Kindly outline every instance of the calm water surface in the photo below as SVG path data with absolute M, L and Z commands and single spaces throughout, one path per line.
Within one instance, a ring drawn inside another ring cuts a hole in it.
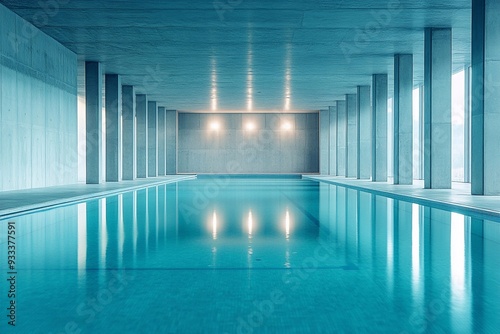
M 500 222 L 479 219 L 308 180 L 290 179 L 205 177 L 200 179 L 159 186 L 13 218 L 0 223 L 0 262 L 2 267 L 0 332 L 41 333 L 367 333 L 497 333 L 500 326 Z M 16 223 L 16 330 L 7 325 L 8 289 L 7 244 L 8 220 Z

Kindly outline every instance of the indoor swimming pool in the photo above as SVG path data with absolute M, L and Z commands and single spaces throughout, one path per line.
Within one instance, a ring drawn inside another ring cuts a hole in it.
M 370 193 L 296 177 L 254 177 L 200 176 L 196 179 L 162 185 L 9 218 L 0 223 L 0 253 L 2 269 L 0 288 L 2 316 L 0 332 L 15 331 L 7 325 L 10 300 L 15 300 L 16 332 L 23 333 L 441 333 L 495 333 L 500 326 L 500 222 L 469 216 L 374 195 Z M 15 265 L 8 268 L 8 234 L 15 230 Z M 6 297 L 14 285 L 15 298 Z M 8 281 L 14 275 L 15 283 Z

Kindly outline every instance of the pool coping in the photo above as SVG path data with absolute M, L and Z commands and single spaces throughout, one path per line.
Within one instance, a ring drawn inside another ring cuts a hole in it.
M 302 178 L 326 183 L 347 188 L 363 191 L 395 199 L 440 209 L 447 210 L 470 216 L 486 219 L 493 219 L 500 222 L 500 196 L 475 196 L 453 189 L 426 189 L 420 188 L 414 185 L 395 185 L 384 182 L 373 182 L 368 180 L 348 179 L 342 177 L 313 175 L 303 175 Z M 462 200 L 474 201 L 484 203 L 464 203 L 450 199 L 449 197 L 461 197 Z M 498 203 L 497 210 L 487 206 L 491 205 L 486 201 L 494 201 Z M 422 193 L 427 195 L 425 198 Z M 391 189 L 395 187 L 400 189 Z M 419 194 L 414 193 L 419 191 Z
M 153 179 L 137 179 L 131 182 L 125 181 L 99 184 L 102 186 L 109 185 L 115 188 L 107 190 L 89 190 L 89 193 L 80 195 L 66 197 L 55 200 L 42 201 L 35 203 L 7 208 L 0 210 L 0 220 L 9 219 L 21 215 L 74 204 L 87 200 L 105 197 L 144 188 L 166 184 L 175 183 L 181 181 L 197 179 L 197 174 L 192 175 L 169 175 L 169 178 L 157 177 Z M 0 194 L 1 195 L 17 194 L 18 196 L 24 193 L 29 193 L 29 191 L 33 191 L 48 192 L 52 191 L 56 193 L 60 190 L 72 187 L 84 188 L 86 186 L 99 186 L 97 185 L 73 184 L 75 185 L 59 186 L 42 188 L 28 189 L 17 191 L 8 191 Z

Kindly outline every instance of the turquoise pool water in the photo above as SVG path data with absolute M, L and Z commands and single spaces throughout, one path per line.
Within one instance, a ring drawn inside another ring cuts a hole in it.
M 12 218 L 0 224 L 0 262 L 3 270 L 0 285 L 1 332 L 38 333 L 456 333 L 497 333 L 500 326 L 500 223 L 394 200 L 324 183 L 292 178 L 245 178 L 205 177 L 199 179 L 164 185 Z M 15 222 L 16 240 L 15 284 L 16 328 L 8 325 L 10 277 L 7 273 L 8 221 Z

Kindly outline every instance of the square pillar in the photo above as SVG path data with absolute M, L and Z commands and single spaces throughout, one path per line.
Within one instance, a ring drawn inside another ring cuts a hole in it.
M 413 55 L 409 54 L 398 54 L 394 56 L 394 106 L 393 110 L 394 118 L 394 184 L 399 184 L 408 185 L 413 183 L 413 117 L 412 113 L 413 87 Z
M 451 93 L 452 71 L 452 36 L 451 29 L 443 29 L 425 28 L 424 58 L 424 179 L 424 187 L 428 189 L 451 189 Z
M 124 85 L 122 88 L 122 180 L 134 180 L 136 177 L 136 126 L 135 122 L 136 112 L 136 99 L 134 86 Z
M 330 135 L 329 154 L 329 174 L 334 176 L 338 175 L 337 166 L 337 106 L 329 106 L 329 131 Z
M 176 110 L 166 110 L 166 175 L 173 175 L 177 174 L 177 130 L 178 118 Z
M 158 176 L 162 176 L 166 175 L 166 114 L 165 107 L 158 107 L 158 165 Z
M 136 165 L 137 173 L 137 178 L 147 178 L 148 144 L 148 122 L 147 116 L 148 102 L 147 95 L 142 94 L 138 94 L 136 97 L 136 121 L 137 119 L 136 128 L 136 147 L 137 151 L 136 155 L 137 159 Z
M 346 169 L 346 177 L 357 177 L 358 145 L 358 136 L 357 113 L 357 98 L 356 94 L 346 94 L 346 103 L 347 125 L 347 133 L 346 140 L 347 144 Z
M 472 69 L 471 88 L 472 92 L 471 147 L 471 191 L 473 195 L 500 195 L 500 151 L 498 147 L 500 140 L 500 88 L 498 76 L 500 72 L 500 45 L 497 40 L 500 33 L 500 21 L 497 17 L 500 13 L 500 2 L 493 0 L 472 0 Z
M 101 174 L 102 134 L 102 70 L 100 62 L 85 62 L 85 89 L 86 111 L 86 184 L 99 184 L 101 180 Z
M 357 141 L 357 179 L 369 179 L 371 176 L 371 117 L 370 86 L 357 86 L 357 132 L 358 136 Z
M 121 77 L 116 74 L 106 74 L 105 79 L 105 113 L 106 135 L 106 182 L 117 182 L 121 180 L 121 123 L 122 104 L 121 85 Z
M 320 146 L 320 175 L 329 175 L 329 151 L 330 135 L 329 131 L 330 127 L 329 114 L 329 110 L 320 110 L 319 115 L 319 120 L 320 142 L 319 140 Z
M 148 177 L 154 177 L 158 176 L 157 171 L 158 147 L 157 148 L 158 124 L 158 110 L 156 101 L 148 101 L 148 110 L 147 114 L 148 122 L 147 130 L 148 144 L 148 152 L 147 156 L 148 166 Z
M 346 169 L 347 147 L 347 124 L 346 105 L 346 101 L 339 100 L 337 103 L 337 146 L 337 175 L 342 176 L 346 176 Z
M 387 161 L 388 147 L 387 143 L 388 137 L 387 133 L 388 95 L 388 74 L 374 74 L 372 77 L 372 129 L 371 133 L 372 139 L 372 181 L 379 182 L 387 182 Z

